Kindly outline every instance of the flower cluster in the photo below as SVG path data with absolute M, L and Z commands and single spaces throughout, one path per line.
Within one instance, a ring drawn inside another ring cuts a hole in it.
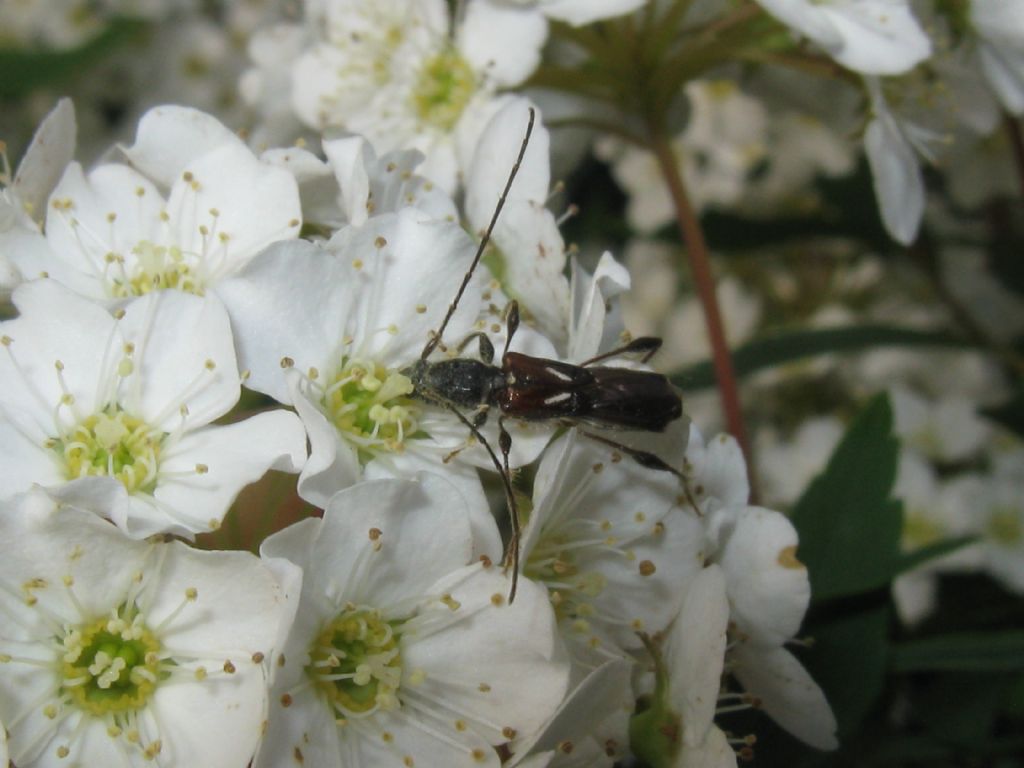
M 0 149 L 0 766 L 411 766 L 727 768 L 781 743 L 826 752 L 867 738 L 859 723 L 909 719 L 918 680 L 886 687 L 881 667 L 930 662 L 884 641 L 888 593 L 910 633 L 936 607 L 937 574 L 984 570 L 1011 593 L 1024 593 L 1024 444 L 999 422 L 1020 421 L 1022 302 L 994 278 L 988 259 L 1024 286 L 1008 257 L 1021 230 L 1002 204 L 1024 174 L 1024 0 L 181 0 L 19 1 L 0 7 L 0 59 L 24 69 L 0 81 L 0 128 L 27 147 L 14 167 Z M 890 343 L 960 346 L 916 361 L 879 347 L 842 360 L 819 341 L 830 332 L 846 350 Z M 839 657 L 869 636 L 872 679 L 846 697 Z M 752 225 L 740 258 L 712 263 L 700 217 L 716 242 L 731 242 L 726 223 Z M 889 536 L 858 571 L 856 502 Z M 793 323 L 808 333 L 742 356 L 742 391 L 729 350 Z M 873 392 L 886 391 L 884 415 L 843 435 L 845 422 Z M 710 356 L 720 401 L 686 393 Z M 911 280 L 889 270 L 890 249 L 915 243 Z M 679 277 L 670 223 L 678 222 L 693 284 Z M 833 196 L 840 184 L 864 189 L 868 214 Z M 812 237 L 778 236 L 771 223 L 784 218 Z M 37 91 L 65 77 L 75 100 Z M 964 350 L 957 329 L 996 352 Z M 820 631 L 831 668 L 809 649 Z M 887 687 L 907 697 L 872 709 Z M 593 195 L 592 178 L 622 191 Z M 619 262 L 606 239 L 628 244 Z M 603 215 L 610 196 L 623 220 Z M 937 186 L 924 164 L 947 174 Z
M 286 764 L 537 765 L 583 759 L 606 764 L 643 748 L 629 734 L 636 696 L 651 686 L 701 700 L 701 715 L 664 754 L 731 764 L 746 741 L 714 723 L 715 709 L 740 696 L 816 747 L 833 747 L 835 725 L 824 697 L 783 645 L 796 635 L 810 594 L 791 525 L 778 513 L 748 505 L 745 464 L 734 442 L 722 436 L 706 446 L 685 416 L 637 450 L 616 433 L 554 433 L 549 423 L 508 421 L 510 467 L 536 466 L 532 497 L 511 498 L 523 515 L 514 601 L 510 560 L 481 478 L 500 442 L 494 416 L 470 433 L 447 401 L 418 396 L 414 371 L 479 248 L 450 198 L 414 171 L 419 155 L 405 151 L 380 156 L 364 139 L 324 140 L 322 157 L 300 147 L 254 153 L 210 115 L 183 107 L 157 107 L 141 118 L 134 141 L 86 172 L 48 137 L 74 133 L 73 109 L 64 102 L 44 123 L 18 174 L 52 169 L 37 189 L 7 188 L 18 217 L 12 226 L 15 318 L 2 323 L 2 585 L 4 621 L 0 634 L 0 712 L 17 766 L 75 763 L 237 766 Z M 630 277 L 608 254 L 591 275 L 573 263 L 572 279 L 552 282 L 565 258 L 554 217 L 544 205 L 549 175 L 547 130 L 538 122 L 517 189 L 505 201 L 511 221 L 493 230 L 510 278 L 504 284 L 480 266 L 451 315 L 432 360 L 470 355 L 477 345 L 584 364 L 627 338 L 611 309 Z M 238 491 L 271 469 L 297 474 L 297 495 L 323 510 L 262 540 L 259 555 L 202 552 L 186 542 L 219 528 Z M 464 198 L 466 219 L 481 222 L 501 191 L 533 106 L 514 99 L 484 127 Z M 517 296 L 525 319 L 519 328 L 505 318 L 508 291 Z M 251 416 L 238 403 L 243 386 L 268 404 Z M 709 578 L 718 584 L 714 608 L 694 603 Z M 654 449 L 667 472 L 633 461 Z M 668 718 L 690 717 L 682 704 L 664 710 Z M 678 661 L 676 643 L 699 644 Z M 704 612 L 715 610 L 723 620 L 705 627 Z M 530 238 L 557 241 L 549 255 Z M 532 221 L 539 234 L 514 229 Z

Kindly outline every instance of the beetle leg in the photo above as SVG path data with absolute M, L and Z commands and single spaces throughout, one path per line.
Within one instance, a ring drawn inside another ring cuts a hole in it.
M 645 363 L 659 350 L 663 343 L 661 339 L 656 337 L 638 337 L 630 342 L 607 352 L 600 354 L 580 363 L 582 367 L 610 358 L 628 354 L 641 353 L 640 361 Z
M 636 449 L 603 436 L 592 433 L 582 429 L 578 429 L 579 434 L 618 450 L 634 459 L 637 463 L 647 468 L 671 473 L 678 477 L 682 483 L 685 495 L 688 502 L 694 509 L 698 516 L 704 516 L 696 500 L 689 483 L 689 478 L 682 472 L 673 467 L 656 455 L 652 453 Z
M 506 336 L 503 354 L 503 359 L 508 352 L 512 338 L 519 326 L 520 318 L 518 303 L 514 298 L 508 305 L 506 312 Z
M 494 358 L 494 351 L 493 344 L 485 333 L 481 331 L 477 331 L 467 336 L 456 348 L 459 353 L 475 339 L 478 340 L 479 348 L 479 357 L 484 363 L 491 364 Z

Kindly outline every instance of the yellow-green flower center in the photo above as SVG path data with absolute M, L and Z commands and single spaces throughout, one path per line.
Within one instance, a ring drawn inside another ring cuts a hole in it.
M 151 493 L 157 484 L 160 450 L 166 434 L 156 432 L 145 422 L 126 413 L 117 406 L 111 406 L 103 411 L 88 417 L 75 427 L 63 439 L 54 441 L 53 448 L 64 458 L 67 479 L 75 479 L 88 476 L 109 476 L 120 480 L 129 492 Z
M 364 360 L 350 359 L 344 363 L 325 393 L 324 406 L 338 429 L 351 434 L 363 448 L 382 448 L 393 451 L 402 451 L 404 441 L 417 430 L 418 408 L 408 396 L 413 390 L 413 384 L 409 378 L 395 371 L 390 371 L 379 364 Z
M 69 630 L 63 639 L 64 652 L 61 669 L 62 689 L 80 709 L 97 716 L 138 710 L 144 707 L 159 681 L 167 674 L 161 672 L 159 654 L 161 647 L 154 635 L 140 619 L 134 607 L 122 606 L 113 617 L 100 618 L 82 627 Z
M 1016 508 L 1009 506 L 1001 506 L 993 510 L 989 518 L 987 527 L 989 535 L 998 543 L 1005 546 L 1017 546 L 1024 536 L 1024 529 L 1019 512 Z
M 344 611 L 326 626 L 315 639 L 310 651 L 310 663 L 305 669 L 318 690 L 326 696 L 332 708 L 343 716 L 398 708 L 399 702 L 396 695 L 400 685 L 402 672 L 398 633 L 394 622 L 385 621 L 376 610 L 362 607 L 353 607 Z
M 113 296 L 118 297 L 142 296 L 152 291 L 167 289 L 175 289 L 203 296 L 204 287 L 191 262 L 178 247 L 159 246 L 149 241 L 141 241 L 131 251 L 136 257 L 134 270 L 113 278 L 111 282 Z M 120 263 L 120 259 L 112 253 L 107 259 Z
M 577 618 L 588 611 L 587 604 L 604 590 L 608 579 L 600 571 L 582 570 L 577 553 L 581 543 L 562 533 L 552 533 L 542 537 L 531 553 L 522 572 L 531 579 L 545 583 L 549 588 L 555 613 L 559 620 Z M 585 542 L 584 547 L 594 546 L 592 542 Z
M 444 131 L 451 130 L 457 122 L 476 89 L 476 81 L 472 68 L 454 48 L 448 48 L 427 61 L 420 73 L 413 95 L 416 113 L 421 121 Z

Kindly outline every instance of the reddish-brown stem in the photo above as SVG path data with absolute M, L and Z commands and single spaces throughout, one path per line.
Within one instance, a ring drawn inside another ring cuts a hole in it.
M 1006 130 L 1009 137 L 1017 171 L 1018 181 L 1021 187 L 1022 194 L 1024 194 L 1024 138 L 1022 138 L 1022 133 L 1020 119 L 1008 114 L 1005 119 Z
M 725 334 L 725 330 L 718 304 L 707 246 L 700 224 L 687 195 L 676 156 L 668 139 L 658 131 L 651 131 L 651 147 L 657 158 L 661 172 L 669 188 L 674 205 L 678 224 L 684 241 L 690 269 L 703 309 L 711 348 L 714 369 L 728 431 L 736 438 L 746 458 L 752 490 L 754 486 L 752 458 L 744 424 L 738 391 L 737 381 Z

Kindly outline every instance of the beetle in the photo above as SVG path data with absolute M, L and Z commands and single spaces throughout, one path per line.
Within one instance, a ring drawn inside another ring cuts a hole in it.
M 660 373 L 594 364 L 625 354 L 639 354 L 644 363 L 662 346 L 661 338 L 639 337 L 622 346 L 578 364 L 574 364 L 510 351 L 508 346 L 520 323 L 518 303 L 514 300 L 507 305 L 505 346 L 498 366 L 494 364 L 494 346 L 484 332 L 472 333 L 455 348 L 459 354 L 474 340 L 479 344 L 479 359 L 458 357 L 437 361 L 428 360 L 438 346 L 484 252 L 524 156 L 534 126 L 535 112 L 531 107 L 523 143 L 475 256 L 437 331 L 431 333 L 418 360 L 401 371 L 414 385 L 410 397 L 445 408 L 457 416 L 486 450 L 500 476 L 509 510 L 512 531 L 504 563 L 513 570 L 509 602 L 514 600 L 518 578 L 520 524 L 509 464 L 511 437 L 503 424 L 506 418 L 538 422 L 553 422 L 569 427 L 590 426 L 607 429 L 661 432 L 683 416 L 681 397 L 669 380 Z M 693 502 L 683 474 L 652 453 L 636 449 L 581 428 L 585 436 L 615 448 L 648 468 L 671 472 L 682 479 L 688 498 Z M 499 457 L 480 431 L 493 407 L 499 410 Z

